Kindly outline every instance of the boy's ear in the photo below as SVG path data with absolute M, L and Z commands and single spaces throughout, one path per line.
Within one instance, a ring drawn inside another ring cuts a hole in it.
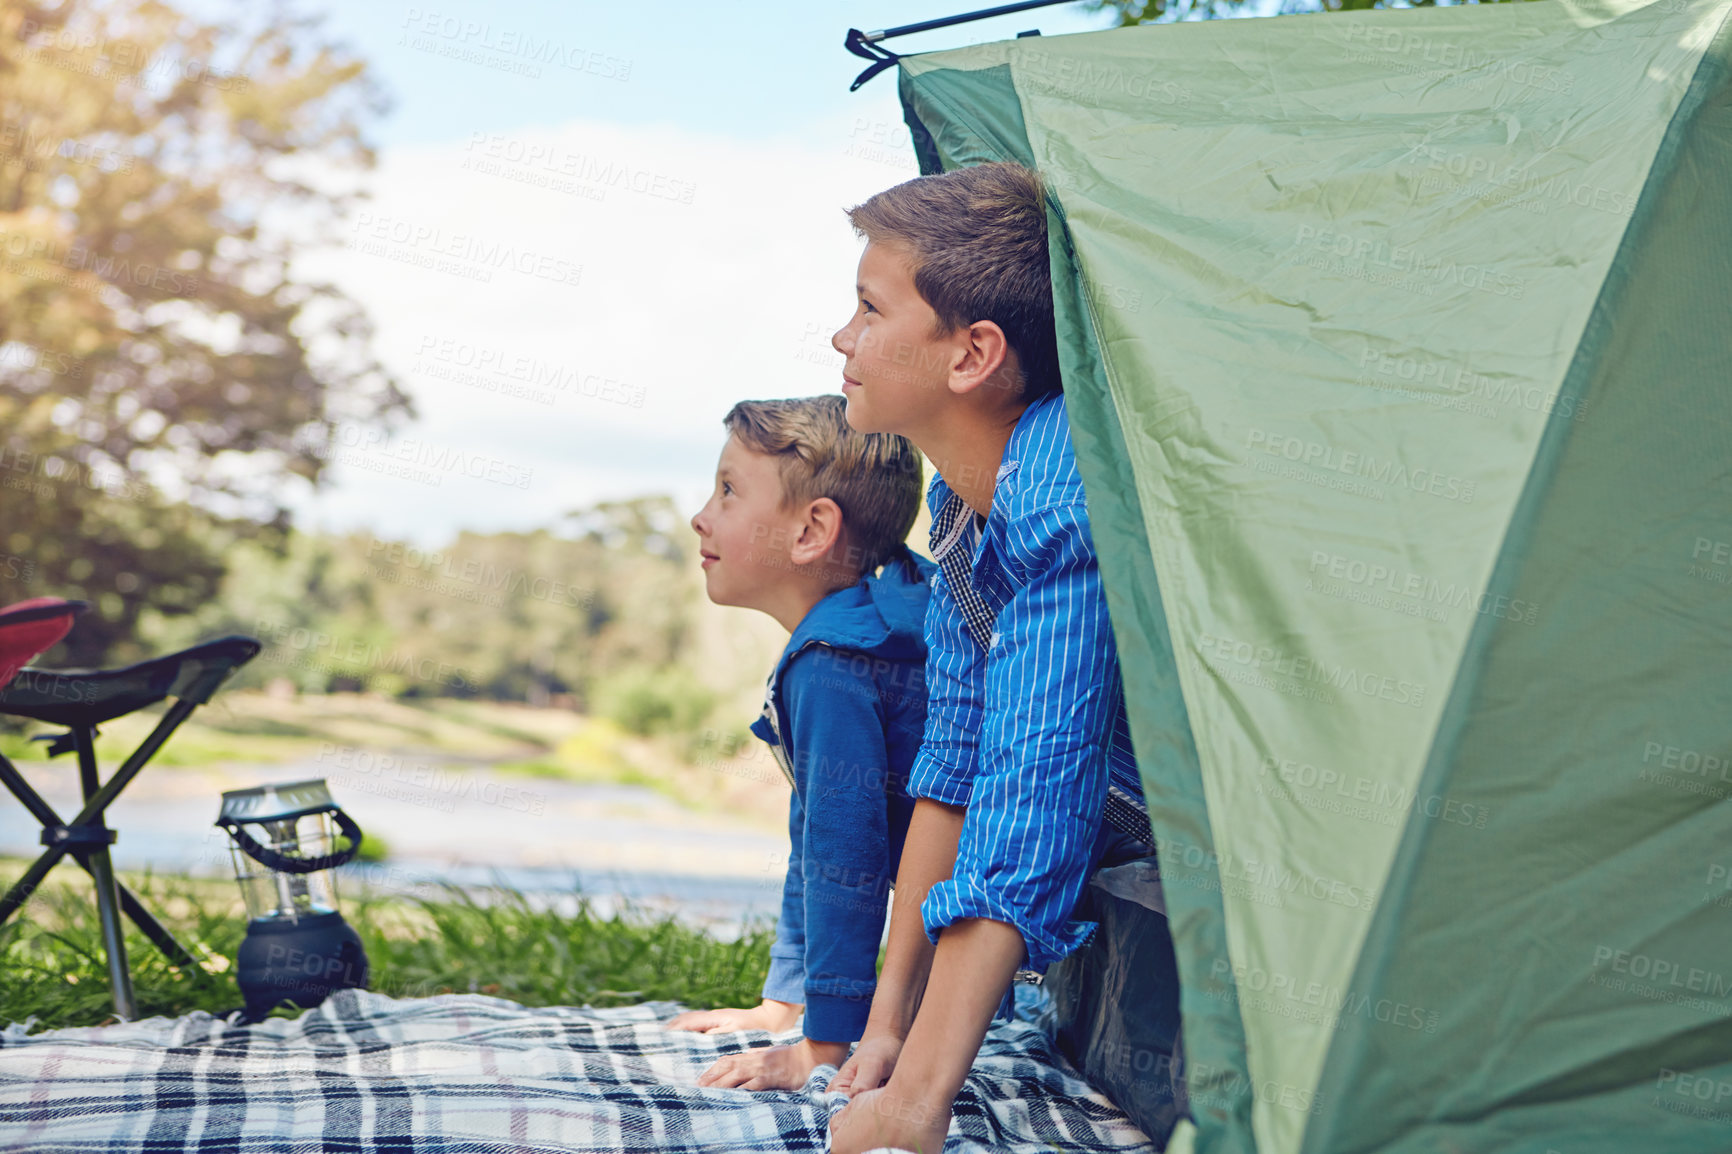
M 840 542 L 842 534 L 842 514 L 837 502 L 827 497 L 811 501 L 807 506 L 799 535 L 790 548 L 790 558 L 795 564 L 808 565 L 827 557 Z
M 954 335 L 962 355 L 951 370 L 947 386 L 957 395 L 967 395 L 990 383 L 1015 384 L 1002 381 L 1003 372 L 1014 366 L 1015 359 L 1003 329 L 991 320 L 976 321 Z

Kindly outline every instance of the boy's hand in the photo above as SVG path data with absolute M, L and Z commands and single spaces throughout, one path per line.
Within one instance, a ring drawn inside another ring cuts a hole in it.
M 826 1043 L 803 1039 L 794 1045 L 763 1047 L 720 1059 L 698 1079 L 698 1085 L 706 1087 L 796 1091 L 802 1088 L 813 1070 L 819 1065 L 839 1063 L 848 1053 L 847 1043 Z
M 903 1045 L 903 1040 L 894 1034 L 864 1038 L 827 1087 L 829 1091 L 847 1093 L 850 1097 L 882 1087 L 890 1079 Z
M 831 1141 L 830 1154 L 860 1154 L 884 1146 L 926 1154 L 940 1154 L 949 1128 L 951 1110 L 901 1096 L 889 1087 L 868 1091 L 851 1100 L 830 1122 Z
M 689 1031 L 708 1034 L 753 1030 L 763 1030 L 773 1033 L 782 1032 L 792 1028 L 799 1018 L 802 1009 L 801 1005 L 766 999 L 759 1006 L 748 1009 L 732 1008 L 702 1011 L 689 1011 L 673 1017 L 664 1025 L 664 1029 Z

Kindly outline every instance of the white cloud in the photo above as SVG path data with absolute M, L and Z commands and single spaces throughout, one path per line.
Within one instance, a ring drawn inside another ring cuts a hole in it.
M 838 387 L 840 360 L 827 341 L 853 308 L 853 275 L 859 248 L 841 209 L 914 174 L 913 159 L 891 106 L 878 99 L 864 113 L 806 130 L 798 140 L 745 143 L 695 135 L 673 127 L 631 128 L 585 121 L 384 154 L 371 182 L 372 196 L 347 232 L 351 247 L 307 257 L 299 271 L 335 281 L 365 306 L 377 325 L 376 352 L 414 394 L 419 418 L 384 446 L 352 431 L 326 491 L 295 500 L 302 524 L 334 529 L 361 527 L 435 544 L 460 528 L 499 529 L 552 525 L 566 510 L 603 498 L 667 491 L 692 508 L 707 491 L 726 409 L 737 398 L 819 394 Z M 512 386 L 541 395 L 511 397 Z

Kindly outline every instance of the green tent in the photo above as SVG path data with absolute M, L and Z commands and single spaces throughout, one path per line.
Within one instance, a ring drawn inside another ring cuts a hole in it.
M 1732 5 L 1726 0 L 1547 2 L 1177 24 L 995 43 L 900 60 L 901 95 L 925 171 L 1005 158 L 1040 168 L 1053 190 L 1053 267 L 1066 395 L 1123 662 L 1179 963 L 1191 1112 L 1172 1149 L 1277 1154 L 1372 1151 L 1692 1152 L 1732 1150 L 1732 352 Z

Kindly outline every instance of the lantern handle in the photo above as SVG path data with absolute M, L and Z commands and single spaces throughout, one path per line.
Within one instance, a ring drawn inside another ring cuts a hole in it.
M 343 810 L 330 811 L 340 831 L 352 843 L 345 849 L 312 858 L 285 855 L 263 845 L 251 838 L 232 817 L 220 819 L 216 824 L 225 829 L 248 856 L 270 869 L 293 874 L 308 874 L 340 866 L 352 860 L 359 851 L 363 836 L 361 829 Z

